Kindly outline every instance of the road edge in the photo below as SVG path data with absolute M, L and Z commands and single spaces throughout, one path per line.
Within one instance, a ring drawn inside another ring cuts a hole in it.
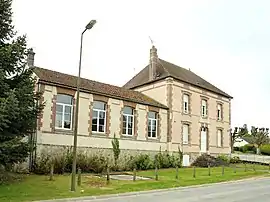
M 115 194 L 100 195 L 94 196 L 86 196 L 70 198 L 54 199 L 45 200 L 33 201 L 36 202 L 55 202 L 80 201 L 87 200 L 89 201 L 101 199 L 111 199 L 120 197 L 124 197 L 140 195 L 161 192 L 163 193 L 168 192 L 179 190 L 183 190 L 191 188 L 207 187 L 215 185 L 224 184 L 236 183 L 246 181 L 250 181 L 254 180 L 265 179 L 269 178 L 270 180 L 270 176 L 255 176 L 257 177 L 246 178 L 237 180 L 233 180 L 215 183 L 211 183 L 196 185 L 187 186 L 183 187 L 177 187 L 161 189 L 148 190 L 144 191 L 138 191 L 130 192 Z

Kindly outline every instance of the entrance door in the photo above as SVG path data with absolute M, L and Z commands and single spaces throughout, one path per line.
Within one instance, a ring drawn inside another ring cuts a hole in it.
M 201 132 L 201 152 L 206 152 L 207 150 L 207 135 L 206 128 L 204 127 L 202 127 Z

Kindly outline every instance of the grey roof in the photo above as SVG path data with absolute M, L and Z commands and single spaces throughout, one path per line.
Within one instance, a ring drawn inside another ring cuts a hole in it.
M 159 71 L 159 76 L 154 80 L 153 81 L 149 81 L 149 65 L 148 65 L 143 69 L 135 76 L 122 87 L 124 87 L 129 89 L 133 89 L 137 87 L 141 86 L 154 82 L 158 80 L 164 79 L 168 77 L 171 77 L 182 82 L 187 83 L 192 85 L 212 92 L 223 96 L 228 98 L 232 98 L 232 96 L 231 96 L 226 93 L 205 80 L 191 71 L 171 63 L 161 59 L 159 59 L 159 64 L 157 68 L 158 73 Z

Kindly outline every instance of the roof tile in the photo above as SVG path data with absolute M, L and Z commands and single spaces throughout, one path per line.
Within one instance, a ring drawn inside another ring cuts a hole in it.
M 147 96 L 137 91 L 131 90 L 121 87 L 116 86 L 82 78 L 81 79 L 81 85 L 80 87 L 81 91 L 88 92 L 94 94 L 104 95 L 105 96 L 114 98 L 121 99 L 133 102 L 167 109 L 167 106 L 166 106 Z M 77 83 L 77 76 L 70 75 L 55 71 L 38 67 L 34 67 L 34 72 L 38 77 L 40 83 L 47 83 L 58 86 L 64 86 L 70 88 L 76 89 Z

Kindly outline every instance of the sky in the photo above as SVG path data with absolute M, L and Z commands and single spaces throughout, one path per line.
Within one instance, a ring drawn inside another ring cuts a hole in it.
M 191 70 L 233 97 L 232 104 L 232 126 L 241 126 L 245 124 L 261 127 L 270 127 L 269 117 L 270 113 L 270 25 L 270 1 L 266 0 L 149 0 L 113 0 L 102 0 L 96 1 L 87 0 L 13 0 L 13 23 L 19 34 L 27 34 L 28 46 L 33 48 L 36 53 L 34 65 L 66 73 L 77 75 L 79 59 L 80 35 L 87 23 L 92 19 L 97 20 L 97 24 L 84 34 L 82 62 L 82 77 L 111 84 L 121 86 L 147 65 L 149 61 L 149 52 L 151 45 L 150 36 L 158 50 L 159 57 L 170 62 Z

